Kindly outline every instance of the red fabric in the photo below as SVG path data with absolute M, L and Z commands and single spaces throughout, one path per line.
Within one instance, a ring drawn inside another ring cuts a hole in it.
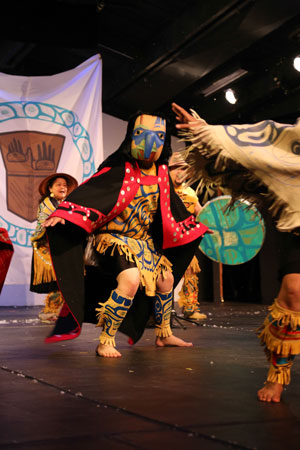
M 90 207 L 85 207 L 69 201 L 63 201 L 50 217 L 59 217 L 69 221 L 82 228 L 89 233 L 91 233 L 116 217 L 129 205 L 134 198 L 141 184 L 150 185 L 154 183 L 158 183 L 160 191 L 160 200 L 163 229 L 163 249 L 185 245 L 201 236 L 207 231 L 208 227 L 200 223 L 196 223 L 193 215 L 180 222 L 177 223 L 171 212 L 170 197 L 170 185 L 167 165 L 160 165 L 157 176 L 142 176 L 138 165 L 131 165 L 128 161 L 125 164 L 125 175 L 122 186 L 115 204 L 107 216 L 100 211 Z M 109 168 L 105 168 L 95 175 L 97 176 L 107 172 Z M 92 219 L 96 214 L 97 220 L 93 221 Z
M 163 229 L 163 249 L 165 249 L 185 245 L 193 241 L 201 236 L 208 230 L 207 226 L 201 223 L 196 223 L 194 215 L 192 215 L 180 222 L 177 222 L 173 216 L 171 211 L 170 194 L 170 187 L 168 173 L 168 169 L 166 165 L 159 166 L 158 177 L 158 181 L 160 189 L 160 200 Z
M 8 234 L 7 230 L 3 228 L 0 228 L 0 293 L 1 293 L 10 264 L 14 249 L 11 241 Z
M 71 332 L 67 334 L 57 335 L 54 334 L 45 338 L 44 342 L 48 344 L 49 343 L 55 343 L 67 340 L 71 340 L 76 338 L 80 335 L 81 329 L 78 329 Z

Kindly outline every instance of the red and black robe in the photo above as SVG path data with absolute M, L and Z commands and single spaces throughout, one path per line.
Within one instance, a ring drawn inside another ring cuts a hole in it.
M 108 298 L 111 291 L 117 284 L 116 279 L 103 268 L 85 267 L 83 255 L 88 235 L 96 231 L 123 211 L 135 197 L 141 183 L 158 184 L 160 193 L 159 206 L 151 230 L 151 234 L 157 247 L 172 263 L 175 286 L 179 282 L 190 262 L 199 244 L 200 238 L 207 230 L 207 226 L 195 222 L 194 216 L 189 213 L 175 192 L 166 164 L 162 164 L 157 167 L 157 176 L 141 177 L 140 169 L 137 163 L 123 162 L 119 161 L 109 165 L 102 165 L 100 170 L 71 193 L 50 217 L 60 217 L 66 219 L 66 224 L 47 228 L 52 260 L 58 284 L 64 298 L 65 304 L 53 330 L 45 342 L 54 342 L 78 337 L 83 322 L 97 323 L 95 308 L 98 306 L 99 299 Z M 138 290 L 131 307 L 119 328 L 135 342 L 141 337 L 152 309 L 151 299 L 145 295 L 144 290 Z

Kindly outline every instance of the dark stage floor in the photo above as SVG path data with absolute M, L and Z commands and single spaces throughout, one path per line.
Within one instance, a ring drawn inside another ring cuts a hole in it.
M 99 449 L 187 450 L 191 449 L 218 450 L 231 449 L 300 450 L 300 364 L 295 361 L 292 383 L 284 393 L 282 404 L 267 404 L 257 401 L 256 392 L 263 384 L 267 369 L 266 359 L 254 331 L 262 323 L 267 307 L 261 305 L 229 303 L 221 304 L 206 303 L 201 305 L 201 310 L 209 315 L 200 327 L 185 322 L 187 329 L 173 328 L 174 334 L 194 343 L 194 348 L 154 348 L 154 329 L 147 329 L 141 341 L 133 347 L 128 347 L 126 337 L 120 333 L 117 339 L 118 347 L 123 356 L 119 359 L 96 358 L 95 353 L 99 331 L 93 325 L 85 324 L 81 336 L 76 340 L 58 344 L 44 344 L 43 340 L 51 326 L 40 324 L 36 318 L 40 307 L 13 308 L 0 308 L 1 357 L 0 434 L 0 449 L 34 450 Z

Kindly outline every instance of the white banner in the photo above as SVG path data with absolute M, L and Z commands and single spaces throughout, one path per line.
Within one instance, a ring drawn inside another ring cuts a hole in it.
M 39 199 L 38 186 L 45 177 L 56 172 L 65 172 L 75 177 L 79 183 L 90 177 L 103 159 L 102 116 L 102 66 L 100 56 L 95 55 L 74 69 L 51 76 L 35 77 L 27 77 L 13 76 L 0 73 L 0 227 L 7 229 L 15 251 L 0 299 L 0 305 L 29 305 L 42 303 L 43 295 L 37 295 L 29 292 L 32 250 L 30 238 L 36 224 L 36 217 Z

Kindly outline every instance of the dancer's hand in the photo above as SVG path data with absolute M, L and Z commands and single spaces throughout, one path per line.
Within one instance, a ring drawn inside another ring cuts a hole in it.
M 63 226 L 65 223 L 65 219 L 59 217 L 55 217 L 51 218 L 51 217 L 47 219 L 42 225 L 44 227 L 52 226 L 52 227 L 56 225 L 57 223 L 61 223 Z
M 197 127 L 199 127 L 199 125 L 206 125 L 207 123 L 206 121 L 201 118 L 197 119 L 194 117 L 188 112 L 186 110 L 175 103 L 172 103 L 172 109 L 176 116 L 177 121 L 181 123 L 177 124 L 176 123 L 176 128 L 179 129 L 191 129 Z

